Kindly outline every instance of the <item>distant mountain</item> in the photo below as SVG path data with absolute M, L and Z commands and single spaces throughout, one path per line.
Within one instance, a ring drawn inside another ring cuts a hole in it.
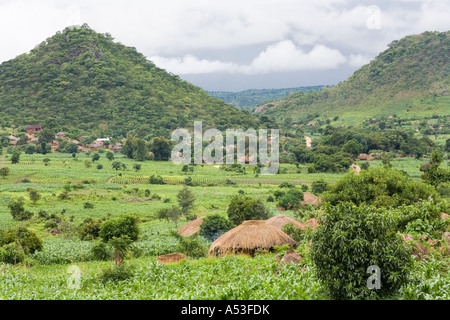
M 359 69 L 345 81 L 331 88 L 316 92 L 306 93 L 300 92 L 292 94 L 287 98 L 259 106 L 256 111 L 276 119 L 279 123 L 290 124 L 298 124 L 313 118 L 332 119 L 339 116 L 339 122 L 354 125 L 360 124 L 371 118 L 383 118 L 395 115 L 403 118 L 414 119 L 436 115 L 450 115 L 450 31 L 445 32 L 425 32 L 421 34 L 409 36 L 397 41 L 392 42 L 387 50 L 381 53 L 373 60 Z
M 315 91 L 320 91 L 324 86 L 306 86 L 304 87 L 289 88 L 277 89 L 251 89 L 239 92 L 213 91 L 206 91 L 213 97 L 218 98 L 229 104 L 231 104 L 238 109 L 249 110 L 253 111 L 256 107 L 268 101 L 279 99 L 289 96 L 292 92 L 296 92 L 300 91 L 304 92 Z
M 52 118 L 56 120 L 62 131 L 96 134 L 100 136 L 117 135 L 125 135 L 130 132 L 141 137 L 149 137 L 169 134 L 172 129 L 193 126 L 193 120 L 202 120 L 205 126 L 213 126 L 221 129 L 258 127 L 259 122 L 246 111 L 240 111 L 218 99 L 213 98 L 203 90 L 156 66 L 133 48 L 114 42 L 111 35 L 97 33 L 85 25 L 78 27 L 69 27 L 49 38 L 32 50 L 0 65 L 0 126 L 24 126 L 28 124 L 43 124 L 46 119 Z

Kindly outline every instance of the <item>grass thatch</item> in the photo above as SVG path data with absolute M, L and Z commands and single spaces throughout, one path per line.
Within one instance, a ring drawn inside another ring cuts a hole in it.
M 280 215 L 275 216 L 266 220 L 266 223 L 270 224 L 276 227 L 281 230 L 284 225 L 289 223 L 292 222 L 294 226 L 295 227 L 300 228 L 303 230 L 304 228 L 302 224 L 298 221 L 293 218 L 286 215 L 284 215 L 280 214 Z
M 196 219 L 183 225 L 178 231 L 179 234 L 185 237 L 189 237 L 193 235 L 200 230 L 200 227 L 203 221 L 202 217 L 198 219 Z
M 304 192 L 304 201 L 301 202 L 302 205 L 309 204 L 311 204 L 316 206 L 320 204 L 321 199 L 313 194 L 312 194 L 308 192 Z
M 241 253 L 253 255 L 257 249 L 268 251 L 272 250 L 274 246 L 281 246 L 287 244 L 291 246 L 298 245 L 293 239 L 276 227 L 261 220 L 248 220 L 224 234 L 212 243 L 208 252 L 209 255 L 223 255 Z
M 171 253 L 173 254 L 169 254 L 163 255 L 158 257 L 158 262 L 164 264 L 178 262 L 186 258 L 185 254 L 181 253 Z
M 303 224 L 304 228 L 308 227 L 312 230 L 315 230 L 318 226 L 318 220 L 314 218 L 313 218 L 309 220 L 304 223 Z

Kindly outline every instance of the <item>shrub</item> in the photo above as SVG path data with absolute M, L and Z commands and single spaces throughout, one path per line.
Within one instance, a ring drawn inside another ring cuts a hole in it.
M 385 209 L 378 209 L 373 206 L 361 205 L 359 207 L 352 203 L 348 202 L 332 206 L 327 204 L 324 210 L 326 214 L 321 218 L 320 226 L 316 229 L 312 239 L 311 258 L 317 270 L 317 275 L 334 299 L 360 299 L 385 297 L 396 292 L 407 281 L 408 269 L 411 264 L 411 257 L 403 243 L 402 239 L 396 232 L 396 221 L 390 212 Z M 378 266 L 381 271 L 381 289 L 370 290 L 367 285 L 369 276 L 367 272 L 369 266 Z
M 329 202 L 334 205 L 340 202 L 350 201 L 358 205 L 363 203 L 372 204 L 378 207 L 396 207 L 405 204 L 407 205 L 425 200 L 430 197 L 435 198 L 439 197 L 436 191 L 431 185 L 419 182 L 411 181 L 402 173 L 396 170 L 381 167 L 379 168 L 370 168 L 366 171 L 362 171 L 359 175 L 349 173 L 331 187 L 329 191 L 324 194 L 324 201 Z
M 293 209 L 297 208 L 304 199 L 304 195 L 301 191 L 296 188 L 290 188 L 278 201 L 278 206 L 280 206 L 289 209 Z
M 164 179 L 159 175 L 158 176 L 152 175 L 149 180 L 149 183 L 152 184 L 164 185 L 165 183 Z
M 134 276 L 134 268 L 130 266 L 122 265 L 118 266 L 115 266 L 104 270 L 101 277 L 100 276 L 100 281 L 104 284 L 111 281 L 112 282 L 118 282 L 126 280 Z
M 230 202 L 227 212 L 229 220 L 235 225 L 238 225 L 247 220 L 263 220 L 268 219 L 269 212 L 262 201 L 258 199 L 254 199 L 240 195 L 236 196 L 233 196 Z
M 102 224 L 102 220 L 100 219 L 96 219 L 88 218 L 80 225 L 79 234 L 81 240 L 90 240 L 97 239 L 99 236 L 100 231 Z
M 36 251 L 40 251 L 43 247 L 41 239 L 33 232 L 24 227 L 20 226 L 11 227 L 5 232 L 1 234 L 0 239 L 0 245 L 4 245 L 12 243 L 18 243 L 26 255 L 32 254 Z
M 25 210 L 24 207 L 24 200 L 23 196 L 18 198 L 10 200 L 12 201 L 8 204 L 8 207 L 14 220 L 21 221 L 30 219 L 33 215 L 33 213 Z
M 317 180 L 312 183 L 312 193 L 316 195 L 319 195 L 328 190 L 328 184 L 326 181 L 322 180 Z
M 113 248 L 109 245 L 103 242 L 98 242 L 94 244 L 94 245 L 90 250 L 90 256 L 95 260 L 104 261 L 108 261 L 112 260 L 114 256 L 114 252 Z
M 303 239 L 302 229 L 294 226 L 295 225 L 291 222 L 286 224 L 282 227 L 282 231 L 291 237 L 292 239 L 298 243 Z
M 99 233 L 100 238 L 106 243 L 114 238 L 126 237 L 133 241 L 137 241 L 140 233 L 138 225 L 138 218 L 130 215 L 126 215 L 121 217 L 108 220 L 102 224 Z
M 221 215 L 217 214 L 212 214 L 214 215 L 209 215 L 204 218 L 200 228 L 199 234 L 207 239 L 211 242 L 215 240 L 220 236 L 232 228 L 231 222 L 225 217 Z
M 206 256 L 207 249 L 206 245 L 203 243 L 202 238 L 198 237 L 199 236 L 184 237 L 179 234 L 175 231 L 171 231 L 171 235 L 178 239 L 179 242 L 177 246 L 177 252 L 183 253 L 188 256 L 194 258 L 198 258 Z
M 285 181 L 286 182 L 282 182 L 279 186 L 279 188 L 293 188 L 296 186 L 290 183 Z
M 19 263 L 25 260 L 26 255 L 20 245 L 14 242 L 13 242 L 1 247 L 0 248 L 0 261 L 4 263 L 15 264 Z
M 93 209 L 94 207 L 94 205 L 93 204 L 89 202 L 85 202 L 83 205 L 84 208 L 87 209 Z

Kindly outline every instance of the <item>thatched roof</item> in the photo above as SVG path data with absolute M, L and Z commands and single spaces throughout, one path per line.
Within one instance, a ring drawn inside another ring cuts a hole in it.
M 275 216 L 266 220 L 266 223 L 270 224 L 276 227 L 281 230 L 284 225 L 289 223 L 292 222 L 294 226 L 299 228 L 303 229 L 303 225 L 298 221 L 293 218 L 286 215 L 284 215 L 280 214 L 280 215 Z
M 198 219 L 194 220 L 183 225 L 178 231 L 179 234 L 185 237 L 188 237 L 193 235 L 200 230 L 200 227 L 203 221 L 202 217 Z
M 171 253 L 173 254 L 169 254 L 163 255 L 158 257 L 158 262 L 164 264 L 178 262 L 186 258 L 185 254 L 181 253 Z
M 314 230 L 318 227 L 318 223 L 317 219 L 313 218 L 309 220 L 302 224 L 305 228 L 308 227 L 312 229 L 310 230 Z
M 279 246 L 287 244 L 293 246 L 298 245 L 292 238 L 276 227 L 261 220 L 248 220 L 224 234 L 212 243 L 208 252 L 209 255 L 224 255 L 232 253 L 240 253 L 253 254 L 256 249 L 270 250 L 275 246 Z
M 320 203 L 321 199 L 313 194 L 308 192 L 304 192 L 304 201 L 301 202 L 302 205 L 309 204 L 311 204 L 316 206 Z

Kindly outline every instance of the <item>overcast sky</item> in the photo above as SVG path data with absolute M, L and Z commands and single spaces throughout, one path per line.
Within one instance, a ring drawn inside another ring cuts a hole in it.
M 207 90 L 238 91 L 253 88 L 281 88 L 302 86 L 335 84 L 344 80 L 359 67 L 367 63 L 387 47 L 390 42 L 408 35 L 429 31 L 446 31 L 450 29 L 450 0 L 402 0 L 380 1 L 320 0 L 152 0 L 0 0 L 0 63 L 29 51 L 42 41 L 68 26 L 86 23 L 94 30 L 101 33 L 109 32 L 118 42 L 135 48 L 159 66 Z

